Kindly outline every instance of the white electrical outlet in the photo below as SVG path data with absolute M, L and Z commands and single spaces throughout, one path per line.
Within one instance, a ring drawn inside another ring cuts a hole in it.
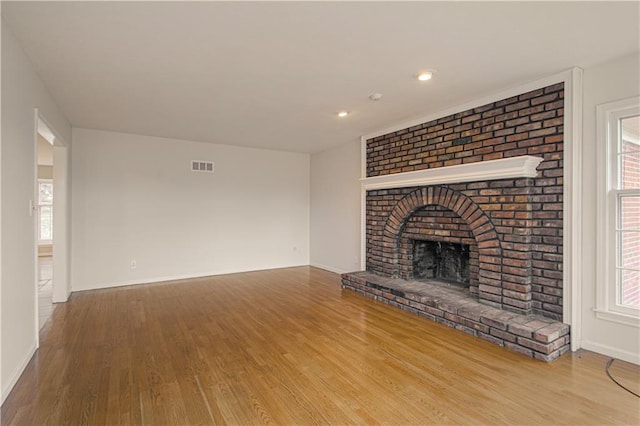
M 131 270 L 136 269 L 137 265 L 137 264 L 136 260 L 131 260 L 130 265 Z

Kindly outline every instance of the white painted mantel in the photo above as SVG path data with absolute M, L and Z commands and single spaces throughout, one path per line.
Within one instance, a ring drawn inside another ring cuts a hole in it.
M 364 190 L 399 188 L 415 186 L 423 186 L 441 184 L 494 180 L 500 179 L 536 177 L 538 165 L 544 158 L 527 155 L 502 159 L 490 160 L 473 163 L 442 167 L 366 178 L 361 179 Z

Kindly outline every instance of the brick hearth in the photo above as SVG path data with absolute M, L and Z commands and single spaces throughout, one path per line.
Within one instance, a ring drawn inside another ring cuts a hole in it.
M 358 293 L 457 329 L 528 356 L 547 362 L 554 360 L 570 349 L 569 325 L 538 315 L 524 315 L 513 313 L 481 304 L 477 300 L 462 290 L 429 283 L 381 277 L 367 272 L 358 272 L 343 275 L 342 286 Z

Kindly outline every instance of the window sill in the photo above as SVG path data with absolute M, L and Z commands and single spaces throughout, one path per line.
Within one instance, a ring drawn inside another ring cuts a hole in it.
M 632 326 L 640 328 L 640 317 L 611 311 L 598 309 L 594 309 L 597 318 L 600 319 L 616 323 L 621 324 Z

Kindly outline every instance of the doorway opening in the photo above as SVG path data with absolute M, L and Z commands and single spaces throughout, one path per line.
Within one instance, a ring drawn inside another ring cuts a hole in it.
M 38 317 L 38 328 L 42 329 L 53 313 L 53 258 L 54 236 L 53 230 L 54 201 L 54 147 L 55 137 L 45 122 L 38 117 L 36 140 L 37 176 L 36 201 L 35 205 L 37 250 L 37 295 Z

